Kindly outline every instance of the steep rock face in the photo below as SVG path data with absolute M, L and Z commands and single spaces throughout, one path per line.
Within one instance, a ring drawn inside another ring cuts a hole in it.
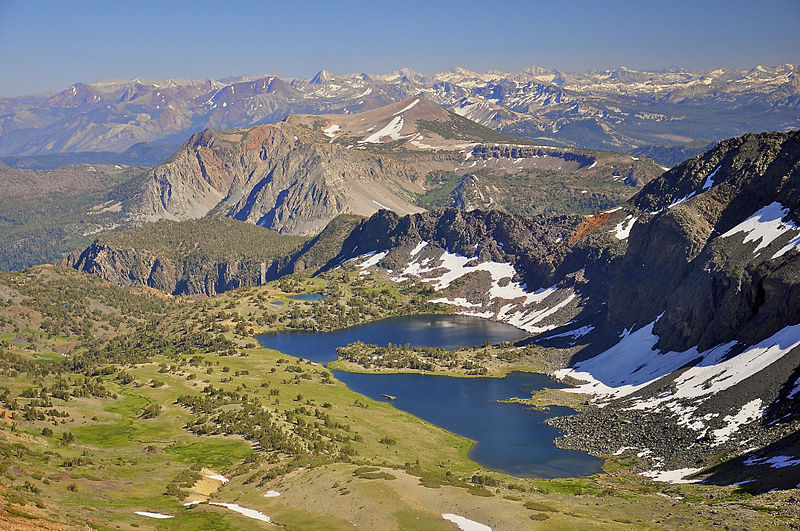
M 587 166 L 596 160 L 591 155 L 580 153 L 573 151 L 566 151 L 555 149 L 549 149 L 540 147 L 510 146 L 481 146 L 473 147 L 473 155 L 481 159 L 496 158 L 504 158 L 519 159 L 545 157 L 551 157 L 561 159 L 565 162 L 573 162 L 580 166 Z
M 77 269 L 100 277 L 114 283 L 125 286 L 146 285 L 167 293 L 174 293 L 178 279 L 178 272 L 174 263 L 167 259 L 160 259 L 149 253 L 132 250 L 114 249 L 95 242 L 81 252 L 73 252 L 64 259 L 63 265 Z
M 419 175 L 410 167 L 372 154 L 318 142 L 313 132 L 301 126 L 284 122 L 245 130 L 207 131 L 196 134 L 165 164 L 154 169 L 150 179 L 143 183 L 131 207 L 131 216 L 144 221 L 160 219 L 191 219 L 201 217 L 211 212 L 256 223 L 279 232 L 298 234 L 316 233 L 339 213 L 372 214 L 383 204 L 403 214 L 420 210 L 401 197 L 406 189 L 417 192 Z
M 800 312 L 796 286 L 800 273 L 796 250 L 777 253 L 797 235 L 800 207 L 800 132 L 786 134 L 770 133 L 746 136 L 721 142 L 716 148 L 679 166 L 649 184 L 629 202 L 632 212 L 638 219 L 631 230 L 625 255 L 614 264 L 609 289 L 608 318 L 613 327 L 630 328 L 650 322 L 663 313 L 654 330 L 660 339 L 659 347 L 669 350 L 682 350 L 698 344 L 701 349 L 733 339 L 752 344 L 799 320 Z M 748 219 L 749 224 L 734 232 L 728 232 Z
M 525 145 L 525 140 L 505 136 L 449 111 L 424 98 L 417 97 L 360 113 L 344 115 L 291 115 L 279 123 L 235 130 L 207 130 L 196 134 L 164 164 L 153 169 L 125 202 L 125 216 L 133 225 L 160 219 L 195 219 L 210 213 L 250 222 L 287 234 L 316 234 L 335 216 L 346 213 L 368 216 L 383 208 L 401 215 L 423 211 L 421 206 L 457 206 L 463 208 L 498 208 L 524 214 L 585 212 L 620 203 L 662 171 L 655 163 L 622 154 L 579 152 L 556 148 Z M 444 192 L 460 178 L 466 179 L 449 197 Z M 451 197 L 446 205 L 439 201 Z
M 83 251 L 70 254 L 62 261 L 62 265 L 83 271 L 123 286 L 148 286 L 169 294 L 180 295 L 212 295 L 240 287 L 260 285 L 267 281 L 277 278 L 282 261 L 275 259 L 267 262 L 244 258 L 219 262 L 215 261 L 195 261 L 189 260 L 176 263 L 169 258 L 155 255 L 147 251 L 131 249 L 117 249 L 96 242 Z
M 314 239 L 280 234 L 252 224 L 215 216 L 180 222 L 163 220 L 143 227 L 102 235 L 84 250 L 73 252 L 62 261 L 62 265 L 84 271 L 120 285 L 130 286 L 145 285 L 175 295 L 211 295 L 244 286 L 257 286 L 286 274 L 296 273 L 313 274 L 338 253 L 345 238 L 362 217 L 353 215 L 339 215 Z

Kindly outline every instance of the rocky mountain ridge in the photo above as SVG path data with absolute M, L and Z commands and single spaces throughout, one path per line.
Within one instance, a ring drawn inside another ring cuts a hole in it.
M 210 213 L 247 221 L 287 234 L 316 234 L 336 215 L 348 213 L 368 216 L 383 208 L 402 214 L 421 212 L 424 206 L 437 206 L 437 200 L 466 207 L 491 206 L 527 213 L 526 200 L 546 185 L 560 187 L 559 201 L 604 206 L 624 200 L 663 170 L 652 162 L 625 155 L 529 145 L 522 140 L 504 136 L 446 110 L 425 98 L 414 98 L 354 115 L 292 115 L 278 123 L 245 129 L 209 130 L 194 134 L 166 163 L 154 168 L 150 176 L 141 180 L 124 205 L 124 213 L 133 225 L 161 219 L 181 220 L 198 218 Z M 480 181 L 493 181 L 469 200 L 461 189 L 448 196 L 438 193 L 466 175 L 481 175 Z M 446 175 L 443 182 L 431 181 L 431 175 Z M 551 205 L 553 211 L 565 211 L 571 207 Z M 547 205 L 547 193 L 537 198 Z M 424 200 L 432 194 L 438 197 L 429 203 Z
M 278 123 L 243 129 L 206 130 L 193 135 L 164 163 L 150 169 L 95 165 L 47 171 L 6 168 L 0 175 L 6 175 L 7 202 L 0 199 L 0 216 L 9 222 L 0 227 L 0 237 L 11 243 L 0 248 L 0 263 L 15 269 L 57 260 L 73 250 L 85 247 L 96 233 L 139 226 L 160 219 L 194 219 L 210 214 L 250 221 L 284 233 L 316 234 L 338 214 L 370 215 L 383 207 L 405 214 L 443 206 L 502 209 L 520 214 L 587 213 L 618 204 L 664 170 L 652 161 L 623 154 L 541 146 L 491 130 L 443 108 L 424 98 L 414 98 L 353 115 L 292 115 Z M 86 188 L 73 174 L 85 170 L 86 183 L 108 171 L 121 176 L 99 181 Z M 59 154 L 41 157 L 44 165 L 61 158 Z M 52 185 L 54 174 L 65 181 Z
M 482 233 L 481 242 L 473 246 L 469 235 L 482 226 L 484 214 L 450 211 L 425 213 L 439 219 L 443 227 L 459 227 L 451 238 L 418 229 L 415 216 L 393 220 L 381 212 L 355 229 L 336 264 L 351 264 L 365 272 L 380 266 L 396 281 L 412 278 L 430 283 L 440 294 L 436 301 L 451 305 L 457 312 L 507 322 L 534 333 L 534 342 L 573 350 L 572 364 L 557 374 L 578 386 L 573 390 L 593 396 L 594 404 L 579 415 L 556 421 L 568 434 L 561 444 L 598 453 L 632 452 L 648 459 L 654 469 L 701 469 L 715 453 L 726 452 L 741 469 L 721 467 L 714 477 L 747 479 L 746 461 L 754 472 L 782 456 L 800 456 L 800 417 L 796 414 L 800 373 L 800 132 L 754 134 L 728 140 L 656 178 L 622 206 L 572 221 L 551 235 L 540 234 L 525 245 L 527 234 L 541 232 L 541 227 L 518 231 Z M 757 449 L 743 451 L 747 440 Z M 540 260 L 522 264 L 532 254 Z
M 57 94 L 0 99 L 0 155 L 26 155 L 80 151 L 122 151 L 138 142 L 179 143 L 194 132 L 208 128 L 241 128 L 279 121 L 288 114 L 356 113 L 422 95 L 478 123 L 513 135 L 593 149 L 634 150 L 659 156 L 657 148 L 676 148 L 698 153 L 709 142 L 755 130 L 783 130 L 799 126 L 800 81 L 796 64 L 771 67 L 758 66 L 749 70 L 709 70 L 694 72 L 678 69 L 647 73 L 626 68 L 577 74 L 533 67 L 514 73 L 492 71 L 484 74 L 457 68 L 427 76 L 406 69 L 389 74 L 359 74 L 337 75 L 323 71 L 309 80 L 282 78 L 275 74 L 216 80 L 106 80 L 94 83 L 78 83 Z M 665 154 L 662 163 L 672 158 Z

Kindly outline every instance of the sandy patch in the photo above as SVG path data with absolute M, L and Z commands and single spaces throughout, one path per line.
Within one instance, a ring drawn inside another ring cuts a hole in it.
M 212 470 L 204 468 L 200 472 L 202 476 L 189 490 L 191 499 L 202 497 L 206 499 L 218 491 L 220 487 L 229 481 L 228 479 Z

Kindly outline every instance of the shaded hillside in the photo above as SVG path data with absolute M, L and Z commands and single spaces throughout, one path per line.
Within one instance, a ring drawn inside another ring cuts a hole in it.
M 122 213 L 121 190 L 143 172 L 144 168 L 94 165 L 77 165 L 51 170 L 20 170 L 0 164 L 0 266 L 0 270 L 18 270 L 32 265 L 57 261 L 70 251 L 87 246 L 98 232 L 117 229 L 126 225 Z
M 134 229 L 101 235 L 85 250 L 72 252 L 61 264 L 101 277 L 119 285 L 132 286 L 147 286 L 175 295 L 211 295 L 244 286 L 258 286 L 286 274 L 294 273 L 311 275 L 339 252 L 343 241 L 357 223 L 363 218 L 352 215 L 341 215 L 333 220 L 321 233 L 312 239 L 300 236 L 283 235 L 253 224 L 215 216 L 179 222 L 163 220 Z
M 111 151 L 85 151 L 24 156 L 14 156 L 0 157 L 0 161 L 14 168 L 37 170 L 50 170 L 60 168 L 68 165 L 83 164 L 129 165 L 143 167 L 153 167 L 166 161 L 181 145 L 170 143 L 140 142 L 119 153 Z
M 337 256 L 341 252 L 343 243 L 357 225 L 365 219 L 361 216 L 349 214 L 341 214 L 335 218 L 316 236 L 307 242 L 297 253 L 292 256 L 289 263 L 282 272 L 286 274 L 297 273 L 301 274 L 312 275 L 316 273 Z
M 145 285 L 171 294 L 203 294 L 210 295 L 238 287 L 259 285 L 276 278 L 282 265 L 307 239 L 303 237 L 280 235 L 271 230 L 238 221 L 213 216 L 185 222 L 161 221 L 131 230 L 103 235 L 87 248 L 73 253 L 64 260 L 64 265 L 96 275 L 120 285 Z

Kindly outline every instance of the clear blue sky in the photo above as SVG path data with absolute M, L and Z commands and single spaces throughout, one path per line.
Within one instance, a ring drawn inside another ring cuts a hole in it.
M 7 96 L 61 90 L 78 81 L 87 82 L 109 77 L 221 77 L 275 72 L 288 77 L 309 77 L 322 68 L 338 73 L 354 72 L 385 73 L 404 66 L 428 74 L 459 65 L 479 72 L 491 69 L 514 71 L 533 65 L 572 71 L 597 70 L 623 65 L 650 70 L 675 65 L 693 69 L 713 67 L 749 68 L 757 64 L 800 63 L 800 0 L 771 0 L 511 1 L 352 1 L 348 0 L 304 1 L 164 0 L 93 1 L 77 0 L 0 0 L 0 95 Z

